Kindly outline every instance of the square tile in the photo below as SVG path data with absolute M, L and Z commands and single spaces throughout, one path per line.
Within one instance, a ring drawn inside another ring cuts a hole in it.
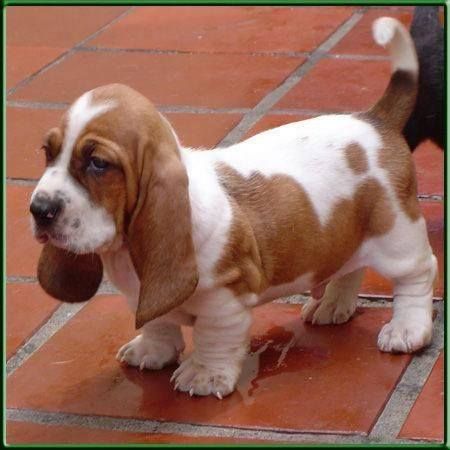
M 339 59 L 322 59 L 310 72 L 273 107 L 276 108 L 299 108 L 327 112 L 353 112 L 366 110 L 380 98 L 388 84 L 390 77 L 390 63 L 384 60 L 370 61 Z
M 284 57 L 251 55 L 195 54 L 150 54 L 123 52 L 106 53 L 100 52 L 78 52 L 72 56 L 35 79 L 25 87 L 12 94 L 11 99 L 51 102 L 71 102 L 84 92 L 101 85 L 118 82 L 131 86 L 146 96 L 157 105 L 181 105 L 215 107 L 253 107 L 262 97 L 275 88 L 297 67 L 305 60 L 301 57 Z
M 101 47 L 170 50 L 200 52 L 218 52 L 231 53 L 312 51 L 349 17 L 354 9 L 350 7 L 317 7 L 297 6 L 293 7 L 255 6 L 160 6 L 139 7 L 88 44 Z
M 34 284 L 15 283 L 6 285 L 6 358 L 9 359 L 17 350 L 22 345 L 29 339 L 38 328 L 44 324 L 55 310 L 59 307 L 61 303 L 45 294 L 38 284 Z
M 444 438 L 444 358 L 442 352 L 433 368 L 431 373 L 409 414 L 399 434 L 399 438 L 410 439 L 436 441 L 442 442 Z
M 134 368 L 119 365 L 114 358 L 117 348 L 134 335 L 133 318 L 125 305 L 125 300 L 115 296 L 98 296 L 8 378 L 7 385 L 7 407 L 101 415 L 240 427 L 329 432 L 368 433 L 410 359 L 410 355 L 393 355 L 380 352 L 376 346 L 377 335 L 382 325 L 390 319 L 391 311 L 377 308 L 359 310 L 350 322 L 341 326 L 318 327 L 305 325 L 300 320 L 300 305 L 268 304 L 254 310 L 255 322 L 252 331 L 252 352 L 248 357 L 236 392 L 220 401 L 212 397 L 192 397 L 175 391 L 169 381 L 174 366 L 158 371 L 140 371 Z M 184 331 L 191 349 L 190 330 Z M 46 377 L 36 379 L 34 373 L 45 373 Z

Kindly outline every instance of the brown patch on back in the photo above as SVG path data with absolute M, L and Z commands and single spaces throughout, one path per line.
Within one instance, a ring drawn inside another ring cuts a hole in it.
M 227 248 L 216 269 L 221 281 L 226 279 L 226 274 L 235 274 L 228 280 L 228 286 L 238 294 L 246 292 L 260 292 L 270 286 L 291 282 L 303 274 L 310 272 L 315 273 L 315 283 L 319 283 L 335 273 L 345 262 L 349 260 L 365 238 L 384 234 L 393 226 L 394 216 L 386 193 L 377 180 L 370 178 L 360 185 L 353 198 L 339 201 L 331 212 L 329 221 L 323 226 L 320 222 L 309 197 L 305 190 L 289 176 L 281 175 L 266 177 L 255 171 L 246 179 L 232 168 L 221 162 L 217 168 L 222 185 L 226 190 L 230 198 L 234 214 Z
M 359 175 L 364 173 L 368 171 L 369 167 L 367 156 L 365 151 L 360 145 L 356 143 L 352 143 L 346 147 L 345 151 L 344 151 L 347 162 L 350 168 L 354 173 Z
M 404 213 L 413 221 L 417 220 L 422 216 L 417 196 L 417 184 L 414 164 L 409 149 L 406 144 L 401 138 L 387 134 L 384 139 L 384 147 L 380 150 L 378 159 L 380 167 L 384 168 L 388 173 L 390 183 L 394 190 L 400 205 Z
M 383 145 L 378 154 L 378 165 L 387 171 L 389 180 L 398 200 L 400 206 L 405 214 L 413 221 L 418 220 L 422 215 L 417 197 L 417 184 L 414 164 L 410 150 L 404 138 L 397 130 L 392 128 L 386 123 L 366 113 L 361 113 L 355 117 L 366 122 L 375 127 L 382 139 Z

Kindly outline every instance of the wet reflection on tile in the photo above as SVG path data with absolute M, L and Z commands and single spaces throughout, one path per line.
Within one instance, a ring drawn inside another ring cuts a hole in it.
M 255 320 L 252 330 L 252 344 L 237 390 L 222 401 L 212 397 L 190 397 L 184 393 L 175 392 L 169 380 L 176 365 L 157 371 L 142 371 L 119 364 L 114 358 L 118 347 L 133 336 L 133 319 L 123 300 L 112 295 L 95 299 L 8 379 L 8 407 L 29 408 L 85 414 L 93 414 L 229 426 L 258 427 L 273 429 L 354 433 L 368 433 L 372 425 L 410 359 L 408 355 L 392 355 L 379 352 L 376 345 L 377 335 L 382 325 L 390 319 L 390 309 L 360 309 L 349 323 L 339 326 L 317 327 L 303 324 L 300 318 L 301 307 L 297 305 L 269 304 L 254 310 Z M 191 329 L 184 329 L 187 345 L 187 353 L 192 350 Z M 46 373 L 45 377 L 35 378 L 35 373 Z

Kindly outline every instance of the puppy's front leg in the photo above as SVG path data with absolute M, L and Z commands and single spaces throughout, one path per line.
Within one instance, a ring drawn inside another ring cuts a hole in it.
M 188 322 L 190 318 L 185 316 L 180 312 L 174 311 L 146 324 L 142 328 L 141 334 L 137 336 L 119 349 L 116 358 L 121 362 L 125 362 L 130 365 L 139 367 L 142 371 L 145 368 L 154 370 L 159 369 L 171 363 L 177 362 L 179 354 L 183 351 L 185 346 L 181 331 L 180 324 Z
M 194 345 L 194 351 L 179 367 L 174 373 L 171 379 L 175 381 L 175 388 L 184 392 L 188 392 L 192 395 L 207 395 L 212 394 L 221 399 L 233 391 L 241 372 L 243 361 L 247 352 L 249 340 L 249 331 L 252 319 L 251 311 L 231 295 L 222 303 L 223 297 L 219 300 L 205 300 L 205 307 L 199 309 L 195 322 L 193 335 Z

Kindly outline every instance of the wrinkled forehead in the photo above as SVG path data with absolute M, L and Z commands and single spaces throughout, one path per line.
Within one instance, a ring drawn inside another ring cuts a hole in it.
M 56 165 L 60 167 L 67 167 L 70 161 L 73 149 L 78 139 L 89 124 L 107 112 L 117 107 L 117 103 L 114 99 L 110 99 L 95 98 L 93 90 L 84 94 L 74 102 L 64 116 L 62 123 L 63 139 L 61 147 L 61 151 Z
M 62 119 L 61 126 L 62 140 L 59 153 L 56 158 L 53 164 L 47 167 L 36 188 L 33 193 L 32 198 L 39 192 L 44 192 L 50 195 L 63 194 L 68 190 L 72 192 L 79 191 L 79 187 L 76 187 L 74 181 L 69 173 L 69 168 L 71 161 L 73 152 L 77 142 L 87 128 L 93 121 L 102 116 L 109 111 L 114 110 L 117 106 L 117 102 L 112 98 L 103 99 L 95 98 L 94 91 L 89 91 L 84 94 L 75 101 L 67 111 Z

